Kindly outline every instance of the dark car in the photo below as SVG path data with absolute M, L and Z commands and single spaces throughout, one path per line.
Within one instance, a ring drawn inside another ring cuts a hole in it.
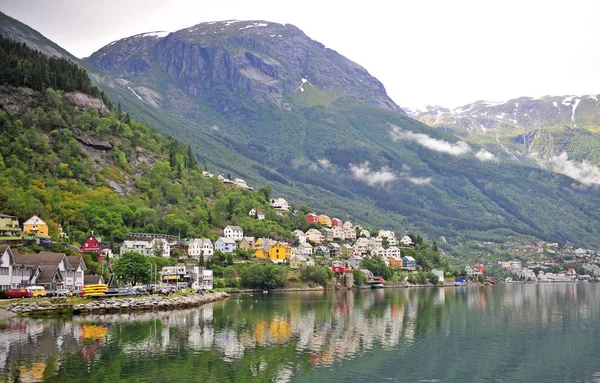
M 5 292 L 5 296 L 10 299 L 11 298 L 29 298 L 33 297 L 33 293 L 28 290 L 25 288 L 10 288 Z
M 39 240 L 39 245 L 46 246 L 51 245 L 54 243 L 49 239 L 47 239 L 43 238 Z

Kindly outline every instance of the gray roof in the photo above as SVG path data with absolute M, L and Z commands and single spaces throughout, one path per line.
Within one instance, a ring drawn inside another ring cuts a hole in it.
M 234 231 L 243 231 L 242 227 L 229 225 L 225 228 L 229 228 Z

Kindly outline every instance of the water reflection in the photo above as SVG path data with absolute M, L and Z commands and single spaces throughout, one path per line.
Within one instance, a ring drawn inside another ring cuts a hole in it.
M 376 373 L 380 376 L 399 374 L 421 378 L 428 378 L 411 363 L 396 363 L 401 359 L 435 361 L 435 378 L 446 377 L 446 381 L 470 381 L 451 372 L 470 367 L 484 352 L 497 361 L 490 364 L 496 378 L 503 374 L 517 381 L 530 373 L 524 366 L 532 370 L 545 368 L 543 357 L 559 365 L 564 364 L 557 357 L 542 354 L 530 360 L 530 355 L 516 360 L 513 351 L 523 347 L 555 353 L 554 348 L 564 347 L 565 331 L 582 351 L 594 355 L 598 347 L 591 339 L 600 334 L 598 305 L 600 286 L 594 284 L 536 285 L 515 284 L 503 287 L 432 289 L 391 289 L 368 291 L 319 292 L 234 296 L 229 301 L 210 304 L 191 310 L 84 316 L 66 320 L 40 320 L 17 318 L 6 322 L 0 333 L 0 381 L 34 382 L 127 381 L 227 381 L 256 380 L 281 381 L 312 379 L 340 380 Z M 598 361 L 579 358 L 580 381 L 597 381 Z M 360 364 L 369 361 L 368 369 Z

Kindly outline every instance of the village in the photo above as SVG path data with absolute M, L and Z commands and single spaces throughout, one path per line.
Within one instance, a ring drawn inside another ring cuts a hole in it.
M 367 285 L 380 286 L 387 280 L 364 267 L 364 260 L 376 259 L 403 278 L 403 282 L 416 280 L 410 275 L 425 271 L 435 275 L 432 284 L 465 284 L 473 281 L 483 283 L 526 281 L 531 282 L 553 282 L 592 281 L 595 275 L 600 275 L 600 257 L 595 252 L 584 249 L 563 249 L 554 243 L 520 247 L 520 251 L 543 255 L 560 256 L 560 261 L 577 267 L 560 267 L 555 259 L 498 261 L 493 273 L 495 279 L 490 277 L 490 264 L 469 264 L 457 272 L 439 267 L 424 270 L 411 255 L 419 239 L 410 233 L 397 238 L 393 230 L 369 230 L 361 225 L 309 211 L 304 217 L 311 228 L 305 231 L 297 229 L 290 233 L 291 242 L 266 237 L 258 238 L 246 236 L 241 226 L 227 225 L 221 230 L 216 240 L 208 238 L 182 238 L 178 236 L 155 233 L 128 233 L 116 252 L 92 233 L 78 246 L 69 243 L 68 234 L 59 226 L 56 238 L 72 250 L 76 248 L 78 252 L 91 254 L 102 266 L 102 273 L 89 274 L 84 256 L 42 251 L 36 254 L 20 254 L 19 244 L 32 243 L 41 246 L 57 245 L 50 237 L 48 224 L 38 216 L 33 216 L 20 224 L 17 217 L 0 213 L 0 235 L 4 244 L 0 246 L 0 290 L 4 290 L 42 285 L 48 291 L 65 290 L 78 293 L 87 285 L 115 283 L 110 265 L 126 254 L 134 253 L 171 260 L 175 258 L 179 262 L 151 270 L 152 285 L 171 286 L 176 289 L 194 286 L 198 289 L 211 290 L 215 287 L 215 276 L 212 269 L 223 265 L 215 264 L 216 255 L 229 259 L 229 264 L 266 263 L 285 266 L 291 270 L 317 266 L 330 268 L 342 286 L 351 287 L 355 285 L 353 270 L 359 270 L 364 274 Z M 280 214 L 303 214 L 297 211 L 291 211 L 289 203 L 283 198 L 270 198 L 270 207 Z M 265 220 L 265 213 L 253 207 L 247 214 L 257 220 Z M 236 180 L 237 184 L 248 188 L 243 180 Z M 225 287 L 221 282 L 217 287 Z

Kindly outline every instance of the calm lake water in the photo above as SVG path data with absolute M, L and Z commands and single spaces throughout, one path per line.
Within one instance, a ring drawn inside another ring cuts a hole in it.
M 85 316 L 66 320 L 14 319 L 3 325 L 0 334 L 0 382 L 209 382 L 232 381 L 320 382 L 381 381 L 404 382 L 600 382 L 600 284 L 582 284 L 530 285 L 514 284 L 505 286 L 426 289 L 387 289 L 356 291 L 242 295 L 195 309 L 165 312 Z

